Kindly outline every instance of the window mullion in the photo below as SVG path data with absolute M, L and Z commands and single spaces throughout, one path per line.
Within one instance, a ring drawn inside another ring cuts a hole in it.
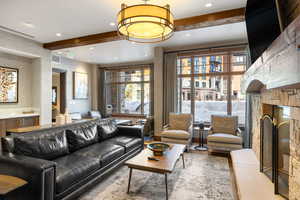
M 232 114 L 232 96 L 231 98 L 232 90 L 232 83 L 231 81 L 232 75 L 230 74 L 232 70 L 231 61 L 231 52 L 227 52 L 229 53 L 225 56 L 226 58 L 226 63 L 228 64 L 226 64 L 228 68 L 229 75 L 227 77 L 227 81 L 228 79 L 227 84 L 227 114 L 230 115 Z
M 194 113 L 195 115 L 195 85 L 194 80 L 195 82 L 195 77 L 193 76 L 191 76 L 191 112 L 194 117 Z M 192 56 L 191 59 L 191 74 L 194 74 L 194 70 L 195 72 L 194 67 L 195 67 L 194 64 L 194 56 Z M 193 116 L 193 120 L 194 118 Z
M 144 69 L 142 69 L 142 70 L 141 74 L 142 72 L 141 81 L 141 114 L 144 114 Z

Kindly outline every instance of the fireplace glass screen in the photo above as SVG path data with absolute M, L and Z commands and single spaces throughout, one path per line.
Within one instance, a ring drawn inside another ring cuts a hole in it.
M 275 175 L 276 173 L 275 182 L 275 192 L 287 198 L 288 198 L 289 178 L 289 171 L 290 149 L 290 118 L 289 107 L 277 107 L 275 110 L 276 117 L 278 120 L 277 130 L 276 137 L 276 166 Z
M 274 158 L 273 151 L 273 135 L 274 129 L 273 122 L 272 118 L 268 115 L 264 115 L 262 119 L 261 120 L 261 163 L 260 161 L 261 167 L 260 165 L 261 170 L 269 179 L 273 181 L 274 179 L 274 172 L 273 163 L 274 161 L 273 156 Z

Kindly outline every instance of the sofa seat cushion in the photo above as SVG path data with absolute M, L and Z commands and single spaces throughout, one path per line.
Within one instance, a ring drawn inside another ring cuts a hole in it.
M 182 139 L 188 139 L 190 137 L 190 133 L 186 131 L 182 130 L 166 130 L 162 132 L 161 135 L 163 137 L 171 138 Z
M 243 142 L 241 137 L 225 133 L 213 133 L 215 134 L 208 135 L 207 138 L 208 142 L 224 143 L 231 144 L 242 144 L 242 142 Z
M 58 158 L 52 161 L 56 162 L 56 190 L 57 194 L 58 194 L 64 191 L 77 182 L 91 174 L 98 169 L 100 169 L 100 165 L 98 160 L 94 158 L 90 157 L 86 157 L 78 155 L 72 154 Z
M 106 166 L 107 165 L 111 162 L 120 157 L 125 153 L 125 148 L 119 145 L 114 144 L 106 140 L 106 141 L 99 143 L 97 143 L 88 147 L 81 149 L 75 152 L 75 154 L 80 155 L 85 157 L 89 157 L 97 159 L 102 167 Z
M 114 144 L 121 145 L 119 146 L 125 147 L 125 151 L 128 152 L 135 148 L 135 147 L 143 145 L 142 144 L 142 139 L 140 138 L 128 136 L 117 136 L 119 137 L 112 138 L 108 140 L 110 142 Z

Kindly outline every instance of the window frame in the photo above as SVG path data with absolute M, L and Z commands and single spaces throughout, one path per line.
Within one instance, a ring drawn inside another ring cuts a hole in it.
M 177 82 L 181 82 L 181 84 L 177 83 L 177 87 L 176 91 L 181 94 L 182 88 L 182 78 L 191 78 L 191 112 L 194 116 L 195 112 L 195 82 L 195 76 L 200 80 L 204 80 L 204 78 L 215 77 L 226 77 L 227 83 L 226 88 L 228 92 L 226 96 L 227 106 L 227 114 L 232 116 L 232 97 L 231 99 L 232 91 L 232 77 L 236 75 L 243 75 L 247 68 L 248 55 L 244 49 L 240 48 L 241 49 L 236 49 L 232 50 L 216 52 L 212 51 L 212 53 L 206 52 L 198 52 L 178 55 L 177 59 L 180 60 L 176 62 L 181 65 L 176 67 L 176 69 L 181 71 L 177 72 Z M 202 69 L 209 67 L 203 63 L 199 58 L 198 61 L 198 68 L 199 73 L 194 73 L 195 65 L 194 67 L 195 62 L 195 58 L 208 57 L 213 56 L 224 56 L 222 65 L 224 70 L 221 72 L 211 72 L 210 68 L 208 73 L 206 70 L 204 74 Z M 182 72 L 182 59 L 187 59 L 188 57 L 191 61 L 191 66 L 190 73 L 184 74 Z M 182 112 L 182 96 L 179 94 L 177 94 L 178 100 L 177 104 L 177 108 L 178 112 Z M 232 62 L 232 58 L 236 55 L 242 56 L 246 59 L 243 63 L 239 62 Z M 245 66 L 244 70 L 240 71 L 233 71 L 232 67 L 240 64 Z M 207 88 L 210 85 L 206 85 Z M 194 120 L 195 122 L 195 117 Z
M 140 95 L 139 100 L 141 107 L 141 112 L 139 113 L 125 113 L 121 111 L 121 101 L 119 91 L 117 93 L 117 112 L 113 112 L 112 115 L 114 117 L 120 117 L 124 116 L 133 117 L 139 117 L 143 118 L 146 117 L 145 110 L 144 111 L 145 104 L 144 100 L 145 90 L 145 84 L 149 84 L 149 94 L 150 94 L 149 98 L 150 102 L 149 107 L 149 111 L 148 115 L 153 115 L 153 64 L 144 64 L 144 65 L 122 66 L 117 67 L 117 66 L 114 67 L 104 68 L 104 72 L 105 76 L 104 81 L 104 90 L 106 96 L 107 92 L 108 86 L 110 87 L 114 86 L 118 87 L 119 85 L 136 84 L 140 85 Z M 116 74 L 119 72 L 133 71 L 131 70 L 136 70 L 141 71 L 141 80 L 139 81 L 126 81 L 128 80 L 121 81 L 120 78 L 121 76 Z M 107 72 L 116 72 L 114 73 L 113 73 L 117 81 L 115 81 L 107 82 Z M 145 80 L 145 75 L 144 71 L 149 69 L 150 73 L 149 74 L 149 80 Z M 107 100 L 105 97 L 105 103 L 107 106 Z

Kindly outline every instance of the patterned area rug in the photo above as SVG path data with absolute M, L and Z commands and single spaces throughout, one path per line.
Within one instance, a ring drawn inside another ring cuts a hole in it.
M 181 158 L 176 165 L 176 169 L 173 173 L 168 175 L 169 200 L 231 200 L 233 199 L 230 173 L 227 158 L 207 155 L 208 154 L 198 153 L 185 153 L 186 168 L 183 169 Z M 131 183 L 130 194 L 127 194 L 127 189 L 129 170 L 127 167 L 122 167 L 104 181 L 82 196 L 79 200 L 161 200 L 165 199 L 165 192 L 164 175 L 141 171 L 137 170 L 133 170 Z

